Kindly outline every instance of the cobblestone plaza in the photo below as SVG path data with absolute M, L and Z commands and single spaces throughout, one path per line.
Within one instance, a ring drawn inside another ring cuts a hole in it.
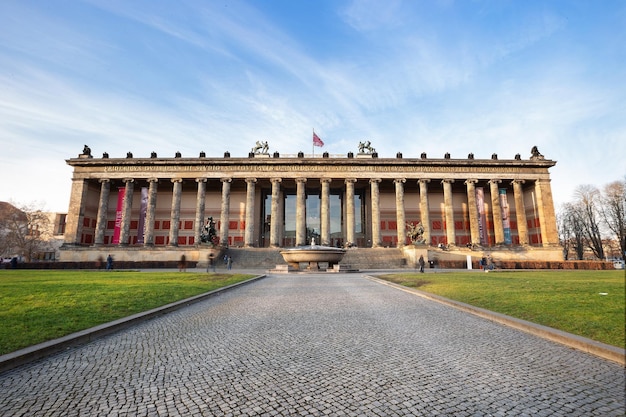
M 363 274 L 313 274 L 305 275 L 270 275 L 266 278 L 52 357 L 0 374 L 0 416 L 254 416 L 259 415 L 374 416 L 624 416 L 625 374 L 622 365 L 553 343 L 367 279 Z

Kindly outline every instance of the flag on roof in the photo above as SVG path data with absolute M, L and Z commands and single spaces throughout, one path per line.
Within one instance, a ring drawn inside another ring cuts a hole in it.
M 323 147 L 324 145 L 324 143 L 314 131 L 313 134 L 313 144 L 314 146 Z

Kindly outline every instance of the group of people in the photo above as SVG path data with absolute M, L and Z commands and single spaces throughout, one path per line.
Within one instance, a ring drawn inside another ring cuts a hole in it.
M 111 254 L 108 254 L 107 258 L 106 259 L 105 268 L 108 272 L 109 271 L 113 269 L 113 258 Z M 99 270 L 102 266 L 103 262 L 102 256 L 99 256 L 99 257 L 96 263 L 96 266 Z
M 178 264 L 179 268 L 179 272 L 186 272 L 187 263 L 185 254 L 182 254 Z M 215 259 L 211 253 L 208 258 L 207 268 L 207 272 L 211 271 L 215 273 Z M 232 270 L 233 260 L 230 255 L 224 255 L 223 260 L 224 264 L 228 270 Z
M 213 254 L 210 254 L 208 258 L 207 271 L 208 272 L 210 271 L 215 272 L 216 268 L 215 261 Z M 231 270 L 232 269 L 233 261 L 232 257 L 229 255 L 225 254 L 223 257 L 223 261 L 225 266 L 226 266 L 227 270 Z
M 480 268 L 486 272 L 490 271 L 488 270 L 493 270 L 495 267 L 494 263 L 491 257 L 491 256 L 487 257 L 483 257 L 480 261 Z

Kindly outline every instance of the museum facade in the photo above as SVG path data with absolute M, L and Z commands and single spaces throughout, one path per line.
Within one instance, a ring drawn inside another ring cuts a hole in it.
M 416 158 L 408 158 L 399 153 L 393 158 L 380 158 L 376 152 L 349 153 L 345 155 L 270 154 L 265 150 L 251 152 L 245 157 L 231 157 L 227 151 L 223 157 L 207 157 L 202 151 L 198 157 L 159 157 L 154 152 L 148 157 L 135 157 L 129 152 L 125 158 L 94 157 L 86 146 L 83 153 L 66 161 L 73 169 L 71 196 L 65 227 L 64 249 L 85 248 L 103 249 L 141 248 L 144 254 L 159 248 L 193 248 L 202 245 L 202 234 L 208 222 L 214 222 L 217 235 L 212 243 L 227 247 L 289 247 L 307 245 L 312 241 L 319 245 L 347 247 L 401 247 L 414 243 L 408 231 L 414 225 L 423 228 L 420 241 L 433 247 L 483 249 L 501 249 L 528 253 L 541 248 L 560 253 L 549 171 L 557 162 L 544 158 L 534 147 L 529 158 L 500 159 L 495 154 L 489 159 L 475 159 L 472 153 L 462 159 L 452 159 L 448 153 L 442 158 L 433 158 L 423 154 Z

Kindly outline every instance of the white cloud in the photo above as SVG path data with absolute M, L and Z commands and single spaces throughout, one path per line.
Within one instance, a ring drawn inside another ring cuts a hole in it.
M 495 151 L 501 158 L 526 157 L 534 144 L 548 157 L 559 162 L 553 170 L 553 184 L 560 201 L 568 189 L 588 180 L 605 184 L 624 175 L 624 162 L 614 155 L 626 154 L 623 69 L 616 72 L 594 60 L 594 45 L 603 45 L 603 60 L 610 56 L 600 38 L 585 46 L 586 34 L 548 5 L 537 9 L 523 4 L 482 4 L 480 9 L 453 2 L 349 2 L 345 7 L 331 1 L 326 6 L 342 8 L 319 25 L 332 24 L 335 48 L 322 51 L 311 47 L 317 40 L 302 36 L 282 10 L 243 1 L 220 3 L 187 1 L 172 9 L 165 3 L 153 4 L 106 0 L 50 11 L 31 5 L 0 6 L 0 26 L 0 131 L 4 152 L 0 154 L 0 175 L 7 179 L 22 164 L 31 167 L 20 182 L 0 188 L 0 200 L 24 194 L 41 175 L 56 181 L 38 194 L 69 195 L 70 176 L 63 160 L 74 156 L 88 143 L 96 156 L 106 151 L 113 157 L 131 153 L 145 157 L 152 151 L 165 156 L 181 151 L 185 157 L 204 151 L 216 157 L 226 151 L 245 156 L 256 140 L 268 140 L 271 150 L 285 154 L 310 151 L 312 127 L 322 136 L 330 153 L 343 154 L 355 150 L 359 140 L 371 140 L 381 156 L 417 156 L 424 151 L 436 158 L 450 151 L 453 157 L 489 157 Z M 55 204 L 60 211 L 67 203 L 66 195 Z M 616 37 L 623 36 L 624 29 L 616 28 Z M 34 24 L 38 30 L 24 30 Z

